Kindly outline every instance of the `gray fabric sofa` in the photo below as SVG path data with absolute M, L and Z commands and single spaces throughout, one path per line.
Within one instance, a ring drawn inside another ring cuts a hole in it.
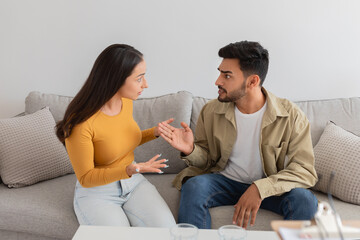
M 30 186 L 18 188 L 9 188 L 0 182 L 0 239 L 71 239 L 79 226 L 73 208 L 73 195 L 76 178 L 73 173 L 56 178 L 40 182 Z M 199 112 L 208 99 L 193 96 L 190 92 L 180 92 L 152 98 L 140 99 L 134 102 L 134 117 L 141 129 L 153 126 L 158 122 L 171 117 L 175 118 L 174 126 L 179 127 L 180 121 L 186 121 L 194 131 Z M 318 141 L 328 120 L 330 120 L 347 130 L 360 136 L 360 98 L 348 98 L 344 99 L 337 99 L 295 102 L 305 112 L 311 124 L 312 138 L 314 147 Z M 147 174 L 146 176 L 150 182 L 154 184 L 169 206 L 175 218 L 177 217 L 180 196 L 180 192 L 171 185 L 174 175 L 186 166 L 179 158 L 179 152 L 171 148 L 163 139 L 159 138 L 143 145 L 135 151 L 135 161 L 145 161 L 156 154 L 162 152 L 164 157 L 169 159 L 170 166 L 163 175 L 155 174 Z M 64 96 L 31 92 L 27 97 L 25 103 L 25 114 L 31 114 L 48 105 L 56 121 L 61 119 L 68 104 L 72 98 Z M 211 209 L 212 223 L 212 228 L 216 228 L 231 223 L 234 206 L 223 206 Z M 346 220 L 359 219 L 360 215 L 360 205 L 348 203 L 335 198 L 335 206 L 341 217 Z M 257 216 L 255 225 L 248 230 L 271 230 L 270 224 L 271 220 L 281 220 L 281 216 L 265 210 L 260 209 Z M 327 195 L 320 192 L 314 192 L 320 201 L 327 200 Z

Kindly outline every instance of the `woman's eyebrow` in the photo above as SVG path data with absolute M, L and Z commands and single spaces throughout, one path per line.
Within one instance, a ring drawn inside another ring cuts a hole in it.
M 138 75 L 135 77 L 138 77 L 146 74 L 144 73 Z

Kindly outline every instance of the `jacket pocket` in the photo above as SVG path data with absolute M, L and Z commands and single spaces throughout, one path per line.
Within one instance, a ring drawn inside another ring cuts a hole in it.
M 262 150 L 265 172 L 268 176 L 274 174 L 275 174 L 279 171 L 278 167 L 282 165 L 283 167 L 286 154 L 287 145 L 289 145 L 285 142 L 282 142 L 279 148 L 271 145 L 262 145 Z

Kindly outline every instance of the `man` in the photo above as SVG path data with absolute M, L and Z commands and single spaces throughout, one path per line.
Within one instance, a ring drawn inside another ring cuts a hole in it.
M 211 228 L 211 219 L 209 208 L 225 205 L 234 205 L 233 223 L 246 228 L 250 220 L 250 224 L 254 225 L 259 207 L 284 215 L 284 219 L 303 220 L 312 218 L 317 210 L 317 199 L 307 188 L 311 187 L 317 182 L 317 177 L 314 167 L 314 157 L 310 133 L 310 125 L 304 113 L 294 104 L 287 100 L 276 97 L 262 87 L 267 73 L 269 60 L 268 51 L 256 42 L 243 41 L 230 44 L 220 49 L 219 54 L 223 59 L 218 68 L 220 74 L 215 83 L 218 87 L 218 99 L 210 101 L 203 107 L 199 116 L 196 128 L 195 144 L 192 131 L 185 123 L 181 123 L 183 128 L 179 129 L 165 123 L 160 123 L 159 127 L 162 137 L 174 147 L 182 152 L 182 157 L 189 166 L 177 175 L 173 182 L 176 187 L 181 190 L 181 197 L 178 222 L 184 222 L 193 224 L 200 228 Z

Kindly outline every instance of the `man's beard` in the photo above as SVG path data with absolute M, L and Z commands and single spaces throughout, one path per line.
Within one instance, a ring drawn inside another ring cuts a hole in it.
M 219 86 L 217 87 L 222 90 L 226 93 L 226 95 L 223 99 L 222 97 L 221 99 L 219 94 L 218 99 L 220 102 L 234 102 L 240 99 L 246 95 L 246 81 L 243 81 L 245 82 L 241 85 L 240 89 L 238 89 L 229 93 L 223 88 Z

